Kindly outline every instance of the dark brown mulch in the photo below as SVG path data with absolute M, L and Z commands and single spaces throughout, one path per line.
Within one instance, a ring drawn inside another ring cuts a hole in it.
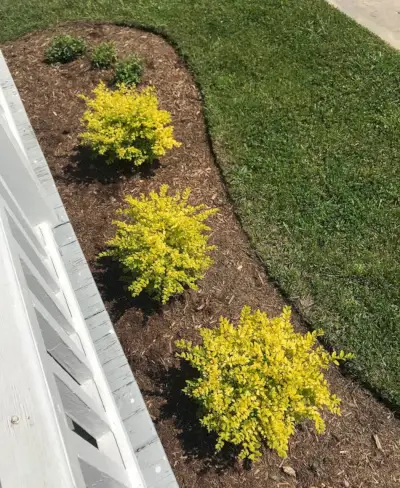
M 267 449 L 261 461 L 249 470 L 235 462 L 229 449 L 217 456 L 213 454 L 213 439 L 199 427 L 193 406 L 180 392 L 187 373 L 174 358 L 174 341 L 179 338 L 196 339 L 199 327 L 215 325 L 221 313 L 236 320 L 244 303 L 278 315 L 284 303 L 255 257 L 236 219 L 208 145 L 199 94 L 192 77 L 170 45 L 155 35 L 138 30 L 108 25 L 70 24 L 27 36 L 2 46 L 5 55 L 76 232 L 96 279 L 176 475 L 181 487 L 228 487 L 255 488 L 278 487 L 394 487 L 400 484 L 400 424 L 393 414 L 368 393 L 334 369 L 329 374 L 332 390 L 343 399 L 342 418 L 327 417 L 328 428 L 325 435 L 317 437 L 309 425 L 301 426 L 291 442 L 289 459 L 283 460 Z M 219 248 L 214 254 L 215 263 L 202 282 L 199 293 L 190 292 L 162 307 L 156 307 L 149 301 L 129 298 L 119 280 L 114 267 L 100 269 L 94 265 L 95 257 L 114 230 L 111 221 L 125 194 L 137 195 L 160 187 L 165 182 L 173 189 L 193 188 L 192 202 L 217 206 L 221 212 L 212 220 L 213 230 L 212 240 Z M 84 109 L 84 103 L 76 97 L 78 93 L 89 94 L 100 79 L 110 79 L 111 73 L 93 71 L 85 58 L 64 66 L 51 67 L 42 63 L 43 51 L 51 36 L 65 32 L 81 35 L 92 43 L 114 40 L 120 54 L 136 52 L 146 60 L 144 83 L 154 83 L 163 107 L 172 113 L 176 138 L 183 143 L 181 148 L 171 151 L 159 164 L 133 172 L 91 160 L 86 152 L 78 150 L 79 119 Z M 281 471 L 284 465 L 293 467 L 297 474 L 296 480 Z M 378 436 L 383 450 L 379 450 L 373 435 Z

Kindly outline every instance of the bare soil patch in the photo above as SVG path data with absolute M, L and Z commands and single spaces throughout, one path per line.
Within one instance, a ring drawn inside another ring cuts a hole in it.
M 284 461 L 268 449 L 260 462 L 248 469 L 235 462 L 233 452 L 228 448 L 218 455 L 213 452 L 214 438 L 199 427 L 193 404 L 180 391 L 189 373 L 175 358 L 174 341 L 179 338 L 197 340 L 199 327 L 215 326 L 221 313 L 236 321 L 243 305 L 247 304 L 273 314 L 281 312 L 284 301 L 270 282 L 254 253 L 236 218 L 208 144 L 200 96 L 192 77 L 172 47 L 160 37 L 139 30 L 111 25 L 69 24 L 29 35 L 1 46 L 78 237 L 141 389 L 179 483 L 183 487 L 209 488 L 214 487 L 268 488 L 273 487 L 396 487 L 400 485 L 400 423 L 390 411 L 359 386 L 332 368 L 329 379 L 332 389 L 342 400 L 342 417 L 327 416 L 327 433 L 318 437 L 309 425 L 300 426 L 290 445 L 290 456 Z M 199 292 L 188 292 L 164 306 L 156 307 L 149 301 L 129 297 L 120 281 L 117 269 L 96 264 L 95 257 L 115 231 L 111 222 L 125 194 L 140 195 L 165 183 L 173 190 L 192 187 L 192 204 L 205 203 L 221 210 L 211 221 L 213 228 L 212 243 L 219 247 L 214 253 L 215 263 L 201 283 Z M 183 143 L 181 147 L 172 151 L 157 164 L 135 171 L 105 165 L 102 161 L 91 160 L 88 153 L 79 149 L 78 138 L 84 103 L 76 97 L 78 93 L 89 94 L 101 79 L 111 80 L 111 72 L 92 70 L 86 58 L 58 67 L 51 67 L 43 63 L 43 53 L 46 45 L 53 36 L 61 33 L 72 33 L 86 38 L 88 42 L 115 41 L 119 55 L 135 52 L 144 58 L 146 65 L 143 83 L 155 86 L 163 108 L 171 112 L 177 140 Z M 298 478 L 290 477 L 281 470 L 283 466 L 293 466 Z M 295 317 L 297 328 L 304 330 L 299 318 Z M 373 437 L 380 439 L 381 449 Z

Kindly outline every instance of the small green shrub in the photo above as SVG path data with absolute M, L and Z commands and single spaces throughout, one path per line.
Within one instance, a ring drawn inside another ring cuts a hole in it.
M 66 63 L 71 61 L 81 56 L 85 53 L 86 49 L 86 45 L 84 40 L 80 38 L 69 35 L 61 35 L 54 38 L 49 45 L 45 53 L 45 58 L 46 62 L 50 64 L 61 63 Z
M 142 60 L 136 55 L 132 54 L 127 58 L 118 62 L 116 66 L 114 81 L 115 84 L 123 84 L 127 86 L 137 85 L 140 81 L 144 69 Z
M 98 257 L 108 256 L 119 261 L 125 275 L 130 281 L 129 290 L 135 298 L 143 289 L 152 296 L 164 303 L 173 295 L 184 292 L 185 286 L 197 290 L 196 283 L 213 262 L 207 253 L 215 248 L 208 244 L 208 232 L 210 228 L 203 222 L 211 215 L 215 213 L 217 209 L 206 209 L 205 205 L 193 206 L 188 204 L 190 190 L 186 189 L 181 195 L 178 191 L 174 196 L 167 196 L 168 186 L 163 184 L 159 193 L 151 192 L 148 197 L 143 195 L 138 199 L 128 195 L 125 199 L 127 207 L 118 212 L 124 216 L 124 221 L 113 221 L 117 228 L 116 236 L 106 243 L 110 247 Z
M 168 125 L 171 121 L 170 115 L 167 111 L 159 110 L 158 103 L 154 88 L 150 87 L 145 88 L 139 92 L 133 87 L 128 88 L 122 85 L 117 90 L 110 90 L 101 82 L 93 91 L 94 95 L 93 99 L 80 95 L 86 102 L 87 109 L 81 119 L 87 130 L 80 134 L 81 141 L 91 147 L 98 155 L 106 155 L 110 164 L 117 159 L 131 161 L 137 166 L 147 161 L 151 161 L 165 154 L 167 150 L 181 145 L 173 137 L 173 127 Z
M 290 320 L 291 312 L 289 307 L 285 307 L 281 316 L 272 319 L 258 309 L 252 314 L 250 307 L 244 307 L 237 328 L 225 318 L 221 318 L 219 327 L 215 329 L 201 329 L 202 344 L 194 346 L 185 340 L 177 341 L 177 346 L 183 351 L 177 356 L 188 361 L 199 373 L 199 378 L 188 381 L 184 392 L 198 402 L 201 408 L 201 424 L 218 435 L 216 450 L 220 450 L 226 442 L 241 446 L 240 458 L 257 459 L 261 454 L 261 446 L 264 441 L 281 456 L 287 455 L 289 437 L 294 433 L 296 423 L 309 419 L 314 421 L 317 432 L 322 433 L 326 427 L 320 413 L 324 407 L 332 413 L 340 414 L 339 406 L 340 400 L 330 392 L 322 371 L 327 369 L 329 365 L 352 357 L 352 355 L 329 353 L 316 343 L 321 331 L 300 334 L 295 332 Z
M 103 42 L 94 48 L 91 54 L 91 63 L 94 68 L 99 69 L 108 69 L 112 67 L 115 63 L 117 59 L 116 48 L 114 42 Z

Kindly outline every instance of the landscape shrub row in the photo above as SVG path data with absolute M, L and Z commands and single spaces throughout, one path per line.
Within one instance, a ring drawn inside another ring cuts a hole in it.
M 279 317 L 269 318 L 266 313 L 244 306 L 237 326 L 222 316 L 218 327 L 200 329 L 201 342 L 195 345 L 185 340 L 177 341 L 178 357 L 190 363 L 198 372 L 198 378 L 188 380 L 184 392 L 198 403 L 200 423 L 209 431 L 217 434 L 216 450 L 220 450 L 226 442 L 240 447 L 239 457 L 254 460 L 259 457 L 264 442 L 281 456 L 287 456 L 289 439 L 294 434 L 296 424 L 307 419 L 313 421 L 317 432 L 324 432 L 325 425 L 321 413 L 325 410 L 340 415 L 340 400 L 331 393 L 323 373 L 330 365 L 351 358 L 350 354 L 328 352 L 317 342 L 322 330 L 305 334 L 296 333 L 291 322 L 291 310 L 287 306 Z M 133 298 L 144 292 L 164 304 L 188 288 L 198 290 L 198 282 L 213 263 L 211 254 L 215 247 L 209 243 L 211 228 L 205 221 L 219 210 L 203 205 L 190 205 L 190 189 L 170 195 L 165 184 L 159 190 L 137 198 L 126 196 L 125 205 L 118 213 L 121 219 L 115 221 L 116 235 L 106 243 L 106 249 L 98 258 L 108 257 L 117 261 Z M 82 121 L 84 129 L 80 136 L 81 142 L 110 164 L 130 164 L 137 166 L 149 164 L 181 144 L 174 139 L 170 113 L 160 109 L 155 89 L 151 87 L 136 87 L 141 78 L 132 76 L 132 72 L 139 73 L 133 53 L 129 63 L 120 68 L 119 85 L 110 89 L 102 82 L 94 89 L 92 97 L 81 96 L 87 106 Z M 52 41 L 44 56 L 48 62 L 67 62 L 85 53 L 85 42 L 70 36 L 60 36 Z M 117 64 L 117 54 L 113 43 L 102 43 L 92 51 L 92 65 L 100 70 Z

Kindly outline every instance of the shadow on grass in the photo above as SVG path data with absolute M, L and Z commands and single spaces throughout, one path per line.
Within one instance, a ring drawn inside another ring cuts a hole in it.
M 146 163 L 136 167 L 132 162 L 117 161 L 109 164 L 106 157 L 95 154 L 90 148 L 83 146 L 76 146 L 74 150 L 73 154 L 70 158 L 70 163 L 66 166 L 63 179 L 67 182 L 71 182 L 89 184 L 94 182 L 98 182 L 104 184 L 115 183 L 123 179 L 134 177 L 147 179 L 155 175 L 155 171 L 160 167 L 159 159 L 152 162 Z
M 215 452 L 215 448 L 217 437 L 214 433 L 208 433 L 205 427 L 201 427 L 198 405 L 181 391 L 186 385 L 186 380 L 196 378 L 198 373 L 185 361 L 181 360 L 179 367 L 172 367 L 166 370 L 163 366 L 156 371 L 147 372 L 157 386 L 157 392 L 143 390 L 144 395 L 148 397 L 155 396 L 164 398 L 165 402 L 161 408 L 159 418 L 155 421 L 156 425 L 164 420 L 172 419 L 178 432 L 177 436 L 185 453 L 188 457 L 198 459 L 203 462 L 202 474 L 210 470 L 220 473 L 232 468 L 243 469 L 237 460 L 239 449 L 232 445 L 226 445 L 219 453 Z M 250 466 L 243 466 L 247 470 Z
M 128 281 L 123 278 L 123 272 L 118 263 L 109 257 L 104 257 L 95 262 L 93 266 L 93 276 L 103 299 L 107 304 L 108 311 L 113 322 L 117 322 L 125 313 L 128 309 L 135 308 L 143 311 L 143 327 L 147 324 L 149 317 L 154 314 L 160 312 L 162 308 L 161 304 L 153 299 L 147 294 L 143 292 L 138 297 L 132 297 L 128 289 Z

